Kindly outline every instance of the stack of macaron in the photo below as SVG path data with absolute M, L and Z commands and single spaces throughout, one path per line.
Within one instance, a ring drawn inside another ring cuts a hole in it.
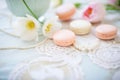
M 103 5 L 99 3 L 95 2 L 94 2 L 92 3 L 91 3 L 87 6 L 83 12 L 82 19 L 73 20 L 72 19 L 72 16 L 75 14 L 76 10 L 75 6 L 72 4 L 64 4 L 57 8 L 56 12 L 56 16 L 57 15 L 59 20 L 64 21 L 68 20 L 72 20 L 70 23 L 69 26 L 70 26 L 69 29 L 61 29 L 62 24 L 61 26 L 60 22 L 56 22 L 52 24 L 46 24 L 45 24 L 45 28 L 43 28 L 44 34 L 45 35 L 47 34 L 47 38 L 48 37 L 50 36 L 53 40 L 54 43 L 59 46 L 70 46 L 75 43 L 76 39 L 76 35 L 82 36 L 80 35 L 86 35 L 90 33 L 92 27 L 92 23 L 100 22 L 104 19 L 105 13 L 105 9 Z M 114 39 L 116 37 L 117 33 L 117 28 L 115 26 L 107 24 L 102 24 L 98 26 L 97 26 L 94 32 L 95 36 L 99 39 L 106 40 Z M 44 32 L 47 28 L 50 30 L 46 30 L 48 31 L 48 35 L 47 33 Z M 51 33 L 53 34 L 49 35 Z M 57 28 L 58 27 L 60 28 Z M 55 32 L 52 32 L 53 31 Z M 47 27 L 46 26 L 47 25 Z

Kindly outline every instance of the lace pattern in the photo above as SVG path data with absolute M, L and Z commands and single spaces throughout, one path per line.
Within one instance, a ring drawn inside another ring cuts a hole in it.
M 73 47 L 72 46 L 68 47 L 62 47 L 55 45 L 51 40 L 47 40 L 49 41 L 44 44 L 36 48 L 36 49 L 40 55 L 43 54 L 48 55 L 46 56 L 51 56 L 55 57 L 60 58 L 65 61 L 66 61 L 71 64 L 77 64 L 78 62 L 78 65 L 81 61 L 81 54 L 84 52 L 80 52 Z
M 48 79 L 55 80 L 83 80 L 83 74 L 81 70 L 80 66 L 76 65 L 72 66 L 67 63 L 63 61 L 61 60 L 63 59 L 59 59 L 55 57 L 41 56 L 43 57 L 40 57 L 27 63 L 21 65 L 17 66 L 16 70 L 13 72 L 12 73 L 9 79 L 10 80 L 50 80 Z
M 91 60 L 95 63 L 98 64 L 98 65 L 108 69 L 112 69 L 110 68 L 114 69 L 120 67 L 120 44 L 112 44 L 112 45 L 108 47 L 102 48 L 96 51 L 96 53 L 94 54 L 89 55 Z
M 120 67 L 120 48 L 119 46 L 120 44 L 115 43 L 115 40 L 104 41 L 102 40 L 96 40 L 97 45 L 98 44 L 100 43 L 100 45 L 94 48 L 97 48 L 93 50 L 95 51 L 89 52 L 91 54 L 88 54 L 88 55 L 93 62 L 94 63 L 98 64 L 98 65 L 108 69 L 110 68 L 115 69 L 119 67 Z M 39 53 L 40 54 L 44 54 L 48 56 L 52 56 L 60 58 L 64 61 L 65 61 L 70 64 L 72 65 L 75 64 L 79 64 L 81 61 L 82 54 L 85 54 L 86 52 L 76 50 L 75 48 L 71 46 L 69 47 L 60 47 L 56 45 L 50 40 L 48 42 L 36 48 Z M 92 39 L 94 44 L 94 41 L 95 37 L 90 36 L 92 35 L 87 35 L 89 36 L 84 37 L 84 39 L 90 37 L 92 37 L 89 39 Z M 92 42 L 90 43 L 91 45 L 92 43 Z M 79 38 L 78 40 L 80 40 Z
M 117 43 L 120 43 L 120 31 L 119 31 L 115 39 L 116 44 Z
M 97 49 L 98 48 L 100 44 L 100 40 L 95 37 L 94 36 L 90 34 L 91 35 L 81 36 L 77 36 L 76 40 L 74 44 L 74 48 L 75 47 L 81 51 L 89 51 L 87 52 L 92 51 L 93 51 Z

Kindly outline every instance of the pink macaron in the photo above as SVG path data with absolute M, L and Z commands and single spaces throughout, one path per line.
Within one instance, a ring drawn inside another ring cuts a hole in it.
M 76 11 L 76 7 L 72 4 L 68 3 L 70 4 L 64 4 L 57 8 L 56 13 L 60 20 L 66 21 L 64 20 L 70 20 L 75 13 Z
M 98 2 L 93 2 L 91 3 L 87 6 L 83 12 L 83 18 L 91 22 L 92 23 L 94 23 L 101 22 L 104 18 L 106 11 L 105 13 L 105 8 L 103 4 Z
M 100 26 L 96 27 L 95 32 L 96 37 L 98 37 L 100 39 L 107 40 L 115 38 L 117 34 L 117 28 L 115 26 L 107 24 L 101 24 L 103 25 L 98 25 Z
M 74 32 L 70 31 L 72 30 L 62 29 L 64 30 L 61 30 L 57 32 L 53 35 L 53 40 L 56 45 L 63 46 L 63 47 L 72 45 L 75 41 L 76 36 L 75 36 Z

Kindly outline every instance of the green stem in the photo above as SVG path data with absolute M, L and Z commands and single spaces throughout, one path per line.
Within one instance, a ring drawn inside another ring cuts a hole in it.
M 115 10 L 120 11 L 120 8 L 115 5 L 107 4 L 106 5 L 106 10 Z
M 23 4 L 24 3 L 26 7 L 35 18 L 38 19 L 37 17 L 30 8 L 25 1 L 26 0 L 23 0 Z

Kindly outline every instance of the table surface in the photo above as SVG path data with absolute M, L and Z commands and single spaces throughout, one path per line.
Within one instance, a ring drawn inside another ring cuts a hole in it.
M 9 50 L 0 50 L 0 80 L 4 80 L 8 79 L 9 75 L 10 75 L 11 71 L 13 71 L 17 64 L 18 65 L 20 63 L 25 62 L 38 58 L 40 56 L 37 51 L 33 48 L 34 49 L 20 50 L 15 49 Z M 80 66 L 82 67 L 82 71 L 84 72 L 85 76 L 85 80 L 110 80 L 110 79 L 115 71 L 116 70 L 113 70 L 105 69 L 91 62 L 91 61 L 87 55 L 83 55 L 82 58 L 82 62 Z M 0 47 L 21 46 L 27 46 L 33 44 L 35 43 L 28 43 L 24 42 L 17 38 L 12 37 L 0 31 Z M 1 6 L 0 7 L 0 28 L 10 32 L 11 31 L 10 29 L 11 27 L 9 21 L 11 20 L 9 20 L 7 15 L 11 15 L 11 14 L 7 8 L 6 7 L 5 1 L 4 0 L 0 0 L 0 5 L 3 5 Z M 113 24 L 118 26 L 119 28 L 120 26 L 120 17 L 117 22 L 116 20 L 115 24 L 114 22 Z M 111 16 L 111 18 L 114 17 L 118 18 L 115 16 Z M 119 13 L 118 14 L 116 13 L 119 18 L 120 15 L 118 15 Z

